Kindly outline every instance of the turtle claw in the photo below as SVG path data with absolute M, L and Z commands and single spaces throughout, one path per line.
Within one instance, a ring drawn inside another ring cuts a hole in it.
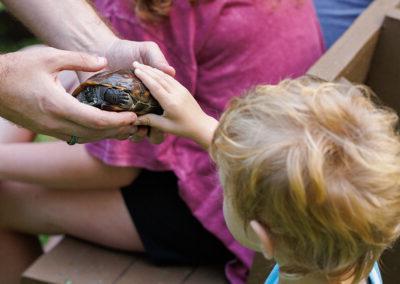
M 129 94 L 125 93 L 121 94 L 118 101 L 118 105 L 123 108 L 126 109 L 130 109 L 130 108 L 132 104 L 132 100 Z
M 101 110 L 111 111 L 115 111 L 115 108 L 113 106 L 106 102 L 103 102 L 101 105 Z

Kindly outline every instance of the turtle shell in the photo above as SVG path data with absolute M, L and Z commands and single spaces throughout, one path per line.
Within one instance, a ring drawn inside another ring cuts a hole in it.
M 135 75 L 133 70 L 119 70 L 113 72 L 107 71 L 96 74 L 78 86 L 75 90 L 72 95 L 77 98 L 80 102 L 105 110 L 114 111 L 133 111 L 138 115 L 142 115 L 148 113 L 162 114 L 163 111 L 160 105 L 154 98 L 146 87 Z

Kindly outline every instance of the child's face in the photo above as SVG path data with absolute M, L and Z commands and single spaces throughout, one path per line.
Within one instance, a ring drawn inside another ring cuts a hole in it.
M 240 242 L 244 246 L 256 251 L 260 251 L 260 246 L 259 241 L 253 230 L 250 228 L 249 224 L 244 225 L 244 223 L 238 215 L 236 211 L 233 207 L 231 202 L 228 197 L 224 197 L 223 209 L 225 221 L 226 221 L 228 228 L 236 240 Z

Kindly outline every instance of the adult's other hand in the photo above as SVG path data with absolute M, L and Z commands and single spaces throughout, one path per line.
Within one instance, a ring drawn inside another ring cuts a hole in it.
M 111 69 L 124 69 L 133 68 L 132 64 L 136 61 L 150 66 L 158 69 L 172 76 L 175 76 L 175 69 L 169 65 L 166 59 L 157 44 L 153 42 L 137 42 L 119 39 L 120 38 L 115 37 L 102 53 L 107 58 L 109 67 Z
M 103 111 L 81 103 L 67 93 L 58 80 L 57 76 L 60 71 L 67 70 L 94 72 L 102 70 L 107 64 L 107 59 L 78 52 L 64 51 L 47 47 L 36 49 L 0 55 L 0 115 L 10 121 L 39 133 L 50 135 L 69 142 L 72 135 L 79 137 L 78 142 L 82 143 L 107 138 L 125 139 L 136 132 L 136 128 L 133 124 L 136 118 L 135 114 L 131 112 L 116 113 Z

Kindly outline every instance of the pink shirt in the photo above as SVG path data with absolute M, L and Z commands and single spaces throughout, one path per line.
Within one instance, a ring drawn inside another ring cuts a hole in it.
M 160 25 L 151 25 L 140 22 L 135 16 L 130 0 L 94 0 L 95 4 L 100 12 L 107 18 L 123 38 L 138 41 L 154 40 L 164 53 L 168 61 L 177 71 L 176 79 L 190 91 L 208 114 L 219 117 L 230 98 L 240 95 L 243 91 L 256 84 L 265 83 L 276 83 L 282 79 L 303 74 L 312 63 L 322 54 L 323 48 L 320 31 L 311 0 L 228 0 L 208 1 L 200 0 L 200 4 L 192 7 L 187 0 L 175 0 L 169 18 Z M 180 195 L 187 204 L 195 217 L 202 223 L 204 227 L 216 236 L 238 257 L 226 265 L 226 275 L 231 283 L 243 283 L 252 263 L 253 253 L 239 244 L 228 231 L 222 214 L 222 190 L 214 167 L 207 153 L 192 141 L 170 135 L 162 145 L 153 145 L 147 142 L 135 144 L 128 141 L 107 140 L 87 145 L 88 151 L 109 165 L 138 167 L 158 171 L 173 170 L 179 179 Z

